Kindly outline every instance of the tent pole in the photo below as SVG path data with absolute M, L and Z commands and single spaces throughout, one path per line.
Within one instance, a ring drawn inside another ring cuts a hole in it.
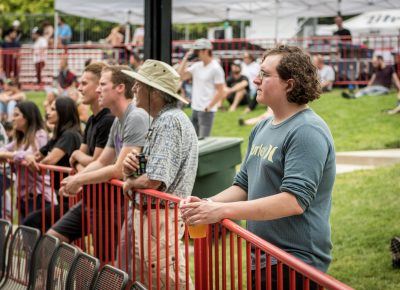
M 279 0 L 275 0 L 275 35 L 274 33 L 275 39 L 275 43 L 276 45 L 278 41 L 279 29 L 278 30 L 279 23 Z
M 53 77 L 56 77 L 57 75 L 57 67 L 58 62 L 56 62 L 57 55 L 58 39 L 58 13 L 59 12 L 55 11 L 54 16 L 54 33 L 53 52 Z
M 171 63 L 171 51 L 172 43 L 171 45 L 172 17 L 172 0 L 149 0 L 145 2 L 145 26 L 144 49 L 144 59 L 155 59 L 163 61 L 167 63 Z

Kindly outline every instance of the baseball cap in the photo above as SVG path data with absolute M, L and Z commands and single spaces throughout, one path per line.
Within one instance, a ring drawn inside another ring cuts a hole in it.
M 195 41 L 191 47 L 191 48 L 195 50 L 210 49 L 210 51 L 213 47 L 212 44 L 210 40 L 204 38 L 200 38 Z

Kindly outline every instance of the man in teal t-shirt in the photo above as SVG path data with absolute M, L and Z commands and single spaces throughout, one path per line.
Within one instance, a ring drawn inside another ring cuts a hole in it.
M 279 46 L 267 52 L 262 64 L 260 73 L 254 82 L 257 87 L 257 101 L 272 108 L 274 116 L 258 123 L 251 133 L 246 156 L 232 186 L 205 202 L 195 197 L 191 197 L 191 202 L 181 206 L 183 217 L 188 224 L 208 224 L 217 222 L 224 218 L 248 220 L 247 226 L 250 231 L 314 267 L 326 272 L 331 260 L 330 252 L 332 247 L 329 220 L 331 209 L 332 191 L 335 178 L 335 150 L 332 136 L 326 124 L 307 104 L 320 96 L 321 90 L 316 69 L 313 65 L 309 56 L 297 47 Z M 261 256 L 261 289 L 265 289 L 265 258 Z M 272 258 L 272 289 L 277 289 L 276 272 L 276 261 Z M 284 265 L 283 277 L 285 290 L 289 285 L 289 269 Z M 296 289 L 302 289 L 302 276 L 296 275 Z M 310 283 L 310 289 L 316 289 L 316 283 Z M 257 269 L 253 258 L 252 270 Z M 255 273 L 253 273 L 253 285 L 255 285 Z

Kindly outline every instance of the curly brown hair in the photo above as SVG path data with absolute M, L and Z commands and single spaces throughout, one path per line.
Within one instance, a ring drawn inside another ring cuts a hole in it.
M 293 46 L 279 45 L 265 53 L 263 60 L 268 56 L 277 55 L 282 55 L 281 59 L 276 69 L 279 76 L 282 80 L 294 79 L 294 84 L 293 89 L 287 93 L 287 98 L 289 102 L 301 105 L 305 104 L 319 98 L 321 93 L 321 88 L 318 73 L 316 68 L 313 64 L 310 56 L 301 49 L 297 47 Z

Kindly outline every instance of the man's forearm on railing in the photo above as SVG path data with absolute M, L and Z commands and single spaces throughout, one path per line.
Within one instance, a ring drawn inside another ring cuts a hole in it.
M 230 202 L 243 201 L 247 200 L 247 192 L 239 186 L 233 185 L 225 190 L 211 197 L 211 200 L 217 202 Z

